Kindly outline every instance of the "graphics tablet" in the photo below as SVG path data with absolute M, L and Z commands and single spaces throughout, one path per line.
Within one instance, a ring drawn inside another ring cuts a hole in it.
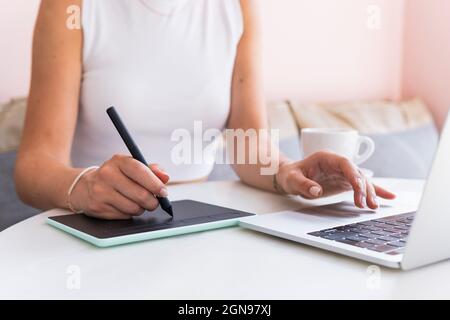
M 254 215 L 249 213 L 199 202 L 187 200 L 172 202 L 174 213 L 173 219 L 160 208 L 152 212 L 147 212 L 140 216 L 129 220 L 109 221 L 88 217 L 83 214 L 75 214 L 53 217 L 49 217 L 46 222 L 53 226 L 99 247 L 109 247 L 129 243 L 209 230 L 233 226 L 237 225 L 240 218 Z

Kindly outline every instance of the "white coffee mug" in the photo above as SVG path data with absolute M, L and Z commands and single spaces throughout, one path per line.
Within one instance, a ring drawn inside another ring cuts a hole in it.
M 358 131 L 349 129 L 338 129 L 316 128 L 307 128 L 301 130 L 301 140 L 304 157 L 309 156 L 319 151 L 330 151 L 345 157 L 353 161 L 356 165 L 360 165 L 371 157 L 375 150 L 375 144 L 373 140 L 366 136 L 360 136 Z M 364 151 L 360 153 L 361 149 L 365 145 Z

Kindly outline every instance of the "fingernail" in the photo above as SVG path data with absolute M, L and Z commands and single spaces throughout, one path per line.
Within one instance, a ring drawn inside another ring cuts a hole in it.
M 377 198 L 378 197 L 374 196 L 372 198 L 373 203 L 377 206 L 375 207 L 379 207 L 378 200 L 377 202 Z
M 317 186 L 314 186 L 309 189 L 309 193 L 313 196 L 316 197 L 320 196 L 321 190 L 321 188 Z
M 160 166 L 156 164 L 151 164 L 153 165 L 150 165 L 151 170 L 158 171 L 164 174 L 167 174 L 165 170 L 163 170 Z
M 163 177 L 164 178 L 168 180 L 170 179 L 169 175 L 165 173 L 162 172 L 160 173 Z
M 158 171 L 163 174 L 167 176 L 168 176 L 168 173 L 160 168 L 158 166 Z
M 168 196 L 168 192 L 167 188 L 163 187 L 160 191 L 159 194 L 161 197 L 166 197 Z

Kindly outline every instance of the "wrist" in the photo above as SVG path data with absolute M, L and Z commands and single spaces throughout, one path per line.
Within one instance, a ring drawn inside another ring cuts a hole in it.
M 86 205 L 89 194 L 89 180 L 92 174 L 96 171 L 97 167 L 91 167 L 80 172 L 71 185 L 67 194 L 67 205 L 70 210 L 75 213 L 79 213 L 84 212 L 87 207 Z
M 279 182 L 278 173 L 277 173 L 272 176 L 272 185 L 275 192 L 279 194 L 287 194 L 282 186 L 281 186 Z
M 282 192 L 279 193 L 285 194 L 289 194 L 289 188 L 287 185 L 287 178 L 288 174 L 292 169 L 292 164 L 295 162 L 287 158 L 283 158 L 280 162 L 279 168 L 277 173 L 275 174 L 274 179 L 278 185 L 278 189 Z
M 282 178 L 282 175 L 285 170 L 283 169 L 287 166 L 292 162 L 288 159 L 281 159 L 280 162 L 277 173 L 276 172 L 273 176 L 273 187 L 276 192 L 282 194 L 287 194 L 285 187 L 283 185 L 283 181 L 286 180 Z

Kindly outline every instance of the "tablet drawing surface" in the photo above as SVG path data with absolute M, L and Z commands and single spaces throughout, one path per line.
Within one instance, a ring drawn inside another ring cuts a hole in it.
M 83 214 L 76 214 L 52 217 L 48 218 L 47 222 L 51 225 L 100 246 L 107 246 L 151 239 L 180 234 L 195 232 L 229 226 L 237 225 L 238 219 L 244 217 L 250 216 L 253 214 L 208 204 L 190 200 L 173 201 L 174 219 L 160 208 L 152 212 L 146 212 L 141 216 L 133 218 L 129 220 L 107 221 L 89 217 Z M 121 238 L 121 241 L 105 242 L 101 243 L 101 240 L 113 239 L 111 238 Z

